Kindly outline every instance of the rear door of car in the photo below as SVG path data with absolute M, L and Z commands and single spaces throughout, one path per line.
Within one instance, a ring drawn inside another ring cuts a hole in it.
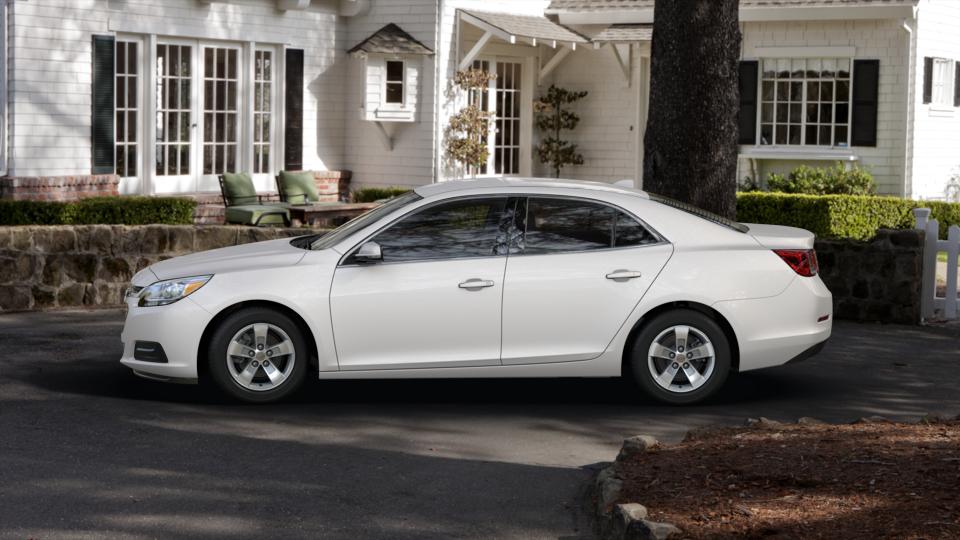
M 502 364 L 509 365 L 578 361 L 597 357 L 604 351 L 672 254 L 672 246 L 627 211 L 594 199 L 537 195 L 521 200 L 517 211 L 519 235 L 512 245 L 507 262 L 503 295 Z

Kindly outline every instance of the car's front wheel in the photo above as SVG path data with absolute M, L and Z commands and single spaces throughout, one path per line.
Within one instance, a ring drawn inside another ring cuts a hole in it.
M 710 317 L 700 312 L 687 309 L 678 309 L 658 315 L 644 326 L 634 342 L 630 358 L 632 374 L 639 386 L 656 399 L 673 404 L 689 404 L 703 400 L 715 393 L 725 382 L 730 368 L 731 356 L 729 342 L 721 327 Z
M 294 392 L 304 381 L 307 369 L 308 353 L 306 342 L 297 324 L 283 313 L 267 308 L 250 308 L 241 310 L 226 317 L 215 330 L 210 341 L 207 358 L 210 375 L 219 387 L 229 395 L 248 402 L 263 403 L 280 400 Z

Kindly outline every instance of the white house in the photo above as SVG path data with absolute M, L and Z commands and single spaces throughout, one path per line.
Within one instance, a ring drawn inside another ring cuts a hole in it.
M 532 101 L 552 84 L 590 93 L 575 107 L 583 122 L 570 136 L 584 155 L 584 165 L 564 169 L 564 176 L 605 181 L 641 178 L 654 0 L 4 0 L 2 12 L 0 159 L 0 191 L 5 197 L 28 189 L 56 196 L 69 189 L 97 192 L 119 177 L 119 192 L 150 194 L 216 191 L 216 175 L 226 171 L 250 171 L 261 190 L 273 189 L 273 175 L 280 170 L 351 171 L 354 184 L 412 186 L 453 178 L 461 172 L 443 156 L 444 127 L 464 101 L 451 84 L 457 69 L 476 66 L 498 73 L 483 103 L 497 114 L 496 129 L 490 134 L 491 156 L 484 174 L 543 175 L 549 170 L 536 161 Z M 943 198 L 951 174 L 960 162 L 960 0 L 741 0 L 742 51 L 740 176 L 759 178 L 800 164 L 857 163 L 873 172 L 881 192 L 918 198 Z

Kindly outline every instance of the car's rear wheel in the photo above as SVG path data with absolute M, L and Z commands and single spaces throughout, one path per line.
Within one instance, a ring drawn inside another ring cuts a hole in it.
M 294 392 L 303 383 L 307 369 L 308 354 L 306 342 L 297 324 L 284 314 L 268 308 L 249 308 L 232 314 L 223 320 L 212 336 L 208 352 L 208 364 L 211 377 L 221 389 L 231 396 L 249 402 L 264 403 L 280 400 Z
M 647 323 L 634 341 L 630 359 L 632 374 L 638 385 L 649 394 L 659 400 L 673 404 L 688 404 L 698 402 L 714 394 L 725 383 L 731 363 L 729 342 L 721 327 L 710 317 L 700 312 L 687 309 L 677 309 L 659 315 Z

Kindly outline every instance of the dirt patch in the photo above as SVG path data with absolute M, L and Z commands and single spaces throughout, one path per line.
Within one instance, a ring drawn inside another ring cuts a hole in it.
M 880 538 L 960 538 L 960 421 L 932 419 L 914 425 L 879 421 L 846 425 L 764 423 L 754 427 L 712 429 L 690 434 L 685 441 L 624 457 L 617 465 L 624 484 L 618 502 L 639 502 L 648 508 L 650 520 L 673 523 L 683 531 L 682 538 L 746 537 L 875 539 Z

